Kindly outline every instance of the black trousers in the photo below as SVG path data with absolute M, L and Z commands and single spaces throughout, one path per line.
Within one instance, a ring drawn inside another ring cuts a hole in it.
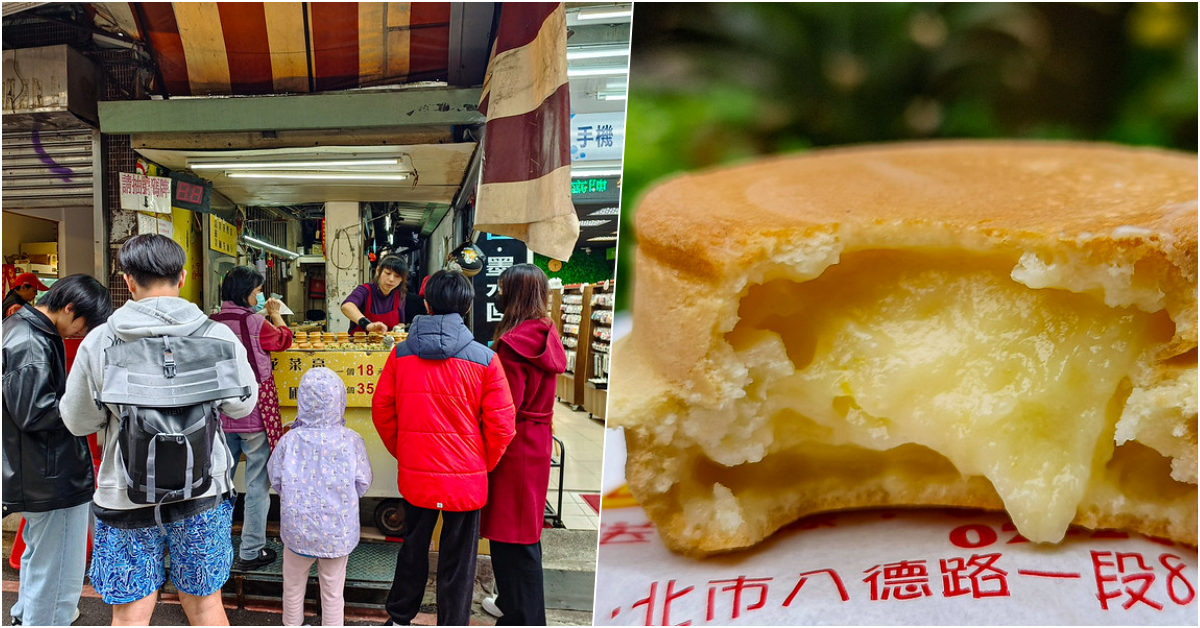
M 438 625 L 468 626 L 470 621 L 477 559 L 480 519 L 480 511 L 453 512 L 417 507 L 404 500 L 405 516 L 403 542 L 398 555 L 394 580 L 386 602 L 386 608 L 392 622 L 397 625 L 409 625 L 418 614 L 425 590 L 429 569 L 429 551 L 432 535 L 440 513 L 442 518 L 436 581 Z
M 546 622 L 542 560 L 542 551 L 540 542 L 532 544 L 515 544 L 490 541 L 492 564 L 496 582 L 496 603 L 504 615 L 497 620 L 497 626 L 545 626 Z

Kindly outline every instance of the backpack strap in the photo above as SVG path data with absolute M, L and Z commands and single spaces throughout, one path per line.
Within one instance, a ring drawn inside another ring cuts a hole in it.
M 200 337 L 206 336 L 207 332 L 215 323 L 211 318 L 206 318 L 198 328 L 187 336 Z
M 108 328 L 111 335 L 111 346 L 122 343 L 110 318 L 105 324 Z M 98 410 L 105 411 L 105 406 L 100 400 L 101 390 L 93 388 L 92 393 L 93 400 Z M 107 364 L 107 357 L 105 361 Z

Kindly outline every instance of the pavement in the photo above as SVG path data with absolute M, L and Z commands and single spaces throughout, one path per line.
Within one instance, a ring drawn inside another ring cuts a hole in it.
M 595 532 L 549 529 L 543 539 L 548 624 L 552 626 L 592 625 L 591 609 L 595 578 Z M 234 576 L 224 588 L 225 609 L 231 625 L 282 625 L 278 582 L 268 575 L 249 572 L 240 584 Z M 346 587 L 345 626 L 381 625 L 388 619 L 381 607 L 388 583 L 378 583 L 374 586 Z M 73 625 L 111 625 L 111 610 L 86 581 L 79 606 L 81 616 Z M 480 601 L 494 590 L 489 558 L 480 556 L 471 625 L 493 626 L 496 619 L 482 611 Z M 7 564 L 15 533 L 5 530 L 3 540 L 3 624 L 10 624 L 9 610 L 16 600 L 20 574 Z M 163 591 L 151 621 L 151 625 L 189 625 L 169 582 Z M 432 580 L 427 585 L 421 612 L 414 621 L 414 625 L 436 625 L 436 594 Z M 314 601 L 316 589 L 310 584 L 305 622 L 319 624 L 318 608 Z M 431 555 L 431 569 L 436 563 L 436 553 Z
M 543 562 L 548 624 L 554 626 L 591 625 L 595 580 L 598 515 L 581 497 L 586 494 L 600 494 L 605 432 L 603 422 L 555 402 L 555 433 L 565 444 L 565 463 L 561 477 L 564 499 L 561 514 L 565 528 L 546 529 L 543 534 Z M 227 614 L 232 625 L 281 625 L 280 590 L 281 569 L 279 563 L 249 574 L 234 574 L 224 588 Z M 394 563 L 394 553 L 382 560 L 393 566 L 373 565 L 374 576 L 361 578 L 357 585 L 347 582 L 345 625 L 381 625 L 388 619 L 382 608 Z M 8 612 L 17 596 L 18 573 L 6 564 L 19 517 L 14 515 L 3 519 L 3 625 L 9 624 Z M 494 625 L 496 619 L 484 612 L 479 601 L 495 591 L 489 557 L 481 556 L 478 564 L 472 625 Z M 81 616 L 74 625 L 111 625 L 111 610 L 86 583 L 80 606 Z M 176 596 L 166 590 L 151 620 L 153 625 L 188 625 Z M 415 624 L 436 625 L 436 595 L 431 581 Z M 369 514 L 364 514 L 362 544 L 374 543 L 377 555 L 385 538 L 375 530 Z M 315 599 L 317 592 L 314 577 L 308 592 L 307 623 L 319 623 Z M 267 537 L 276 545 L 278 541 L 277 510 L 273 509 Z M 559 485 L 559 468 L 552 472 L 550 498 L 556 498 Z M 234 533 L 240 529 L 241 513 L 234 515 Z M 431 570 L 437 567 L 435 552 L 431 554 Z

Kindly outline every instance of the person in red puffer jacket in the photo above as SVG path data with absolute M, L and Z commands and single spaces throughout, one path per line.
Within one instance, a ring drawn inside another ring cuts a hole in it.
M 496 625 L 546 625 L 541 546 L 540 542 L 552 452 L 552 429 L 556 375 L 565 371 L 566 357 L 562 342 L 548 313 L 549 288 L 546 274 L 532 263 L 510 266 L 499 276 L 497 306 L 504 314 L 495 332 L 495 348 L 507 375 L 517 413 L 516 437 L 489 478 L 489 499 L 481 518 L 481 535 L 489 539 L 497 593 L 495 601 L 485 601 L 485 611 L 493 604 L 502 613 Z
M 495 468 L 515 434 L 515 408 L 502 365 L 494 352 L 475 341 L 463 321 L 475 297 L 471 281 L 459 272 L 439 271 L 429 278 L 422 292 L 429 315 L 414 318 L 406 341 L 398 345 L 384 365 L 372 402 L 372 419 L 384 445 L 398 461 L 397 485 L 404 500 L 405 516 L 402 545 L 386 607 L 392 624 L 408 625 L 418 613 L 428 575 L 428 548 L 440 512 L 442 519 L 437 576 L 438 625 L 467 625 L 470 620 L 481 510 L 488 498 L 488 472 Z

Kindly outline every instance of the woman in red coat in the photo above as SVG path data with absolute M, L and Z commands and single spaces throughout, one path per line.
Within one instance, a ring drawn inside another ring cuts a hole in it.
M 555 377 L 565 370 L 566 358 L 561 340 L 548 314 L 548 284 L 546 274 L 534 264 L 521 264 L 507 268 L 499 278 L 497 305 L 504 315 L 495 332 L 494 348 L 506 373 L 516 411 L 516 435 L 488 479 L 488 500 L 481 514 L 481 535 L 489 539 L 497 593 L 495 603 L 502 615 L 496 625 L 546 625 L 540 541 L 552 454 L 552 422 L 555 398 Z

